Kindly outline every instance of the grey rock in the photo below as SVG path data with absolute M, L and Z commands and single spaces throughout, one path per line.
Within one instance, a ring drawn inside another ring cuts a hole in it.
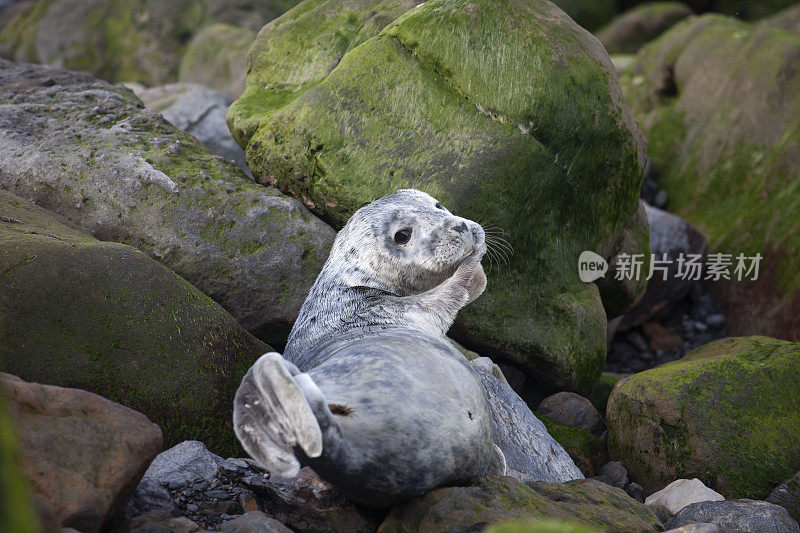
M 774 489 L 766 499 L 766 501 L 779 505 L 787 510 L 796 521 L 800 522 L 800 471 L 788 480 Z
M 213 152 L 235 162 L 252 179 L 252 174 L 247 166 L 244 153 L 230 134 L 225 117 L 228 107 L 232 102 L 232 97 L 196 83 L 173 83 L 170 84 L 147 88 L 137 84 L 128 85 L 141 100 L 147 108 L 161 113 L 163 117 L 178 128 L 191 134 Z
M 678 479 L 659 491 L 651 495 L 646 499 L 645 504 L 652 509 L 659 518 L 664 521 L 675 515 L 682 509 L 688 505 L 706 501 L 722 501 L 726 499 L 720 494 L 704 485 L 698 478 L 692 479 Z
M 752 533 L 800 533 L 800 527 L 784 508 L 767 502 L 744 499 L 725 501 L 709 501 L 692 504 L 685 507 L 665 523 L 666 528 L 675 528 L 697 522 L 711 523 L 724 528 L 733 528 Z
M 293 531 L 277 520 L 268 516 L 264 513 L 259 511 L 251 511 L 222 524 L 219 530 L 225 533 L 290 533 Z
M 238 169 L 150 110 L 146 110 L 129 90 L 94 79 L 88 75 L 43 66 L 0 61 L 0 94 L 4 95 L 0 113 L 0 187 L 63 216 L 98 238 L 133 245 L 179 274 L 231 312 L 245 328 L 266 340 L 282 343 L 325 259 L 336 232 L 296 201 L 271 188 L 254 184 Z
M 708 316 L 705 320 L 707 325 L 711 327 L 719 327 L 725 324 L 725 318 L 722 314 L 716 313 Z
M 153 479 L 144 477 L 140 482 L 134 491 L 123 512 L 122 519 L 127 520 L 137 516 L 145 514 L 151 511 L 159 511 L 164 513 L 169 516 L 174 517 L 180 516 L 180 513 L 171 496 L 167 489 Z
M 175 486 L 180 487 L 188 485 L 198 478 L 209 479 L 214 476 L 223 460 L 218 456 L 209 451 L 201 441 L 185 441 L 159 454 L 150 465 L 144 475 L 143 480 L 150 480 L 164 486 Z
M 629 483 L 625 488 L 625 490 L 628 494 L 630 496 L 641 503 L 644 503 L 645 499 L 644 494 L 644 490 L 642 486 L 636 483 Z
M 564 424 L 584 430 L 599 436 L 606 428 L 602 417 L 589 399 L 572 392 L 559 392 L 544 399 L 537 408 L 537 412 Z
M 487 394 L 492 414 L 492 426 L 495 444 L 503 451 L 509 470 L 508 475 L 522 482 L 538 481 L 560 483 L 576 479 L 584 479 L 583 475 L 563 447 L 550 436 L 544 425 L 531 411 L 524 401 L 506 384 L 501 382 L 490 374 L 478 369 L 477 372 Z
M 618 461 L 610 461 L 598 469 L 598 474 L 595 478 L 617 488 L 625 488 L 628 484 L 628 473 L 626 468 Z
M 650 242 L 651 252 L 656 261 L 663 261 L 665 256 L 668 263 L 657 263 L 644 296 L 624 317 L 618 326 L 618 330 L 625 330 L 635 326 L 639 326 L 654 318 L 666 316 L 673 306 L 684 300 L 695 280 L 678 278 L 678 257 L 682 254 L 686 260 L 689 254 L 701 255 L 700 264 L 704 261 L 707 250 L 707 240 L 697 229 L 682 218 L 645 203 L 645 208 L 650 230 Z M 666 281 L 664 277 L 662 267 L 666 267 Z
M 743 530 L 727 528 L 722 528 L 714 524 L 702 523 L 694 523 L 672 529 L 664 533 L 739 533 Z

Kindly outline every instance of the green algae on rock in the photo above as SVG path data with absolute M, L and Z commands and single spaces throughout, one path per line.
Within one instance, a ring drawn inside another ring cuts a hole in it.
M 579 428 L 572 427 L 540 414 L 535 415 L 544 424 L 548 432 L 565 450 L 586 477 L 594 476 L 600 467 L 607 463 L 609 458 L 607 446 L 601 439 L 589 432 Z
M 583 284 L 577 276 L 577 259 L 582 250 L 594 250 L 610 260 L 631 242 L 637 244 L 636 254 L 648 252 L 647 225 L 637 217 L 644 159 L 644 142 L 622 96 L 611 62 L 599 42 L 553 5 L 542 0 L 472 1 L 430 0 L 408 11 L 413 2 L 352 0 L 342 2 L 308 0 L 263 28 L 251 49 L 246 92 L 228 111 L 228 122 L 258 180 L 289 192 L 326 220 L 339 227 L 359 207 L 398 188 L 415 187 L 430 193 L 455 213 L 503 229 L 514 250 L 509 262 L 489 268 L 487 293 L 461 312 L 451 336 L 472 350 L 521 364 L 548 390 L 570 389 L 588 393 L 604 366 L 606 315 L 622 314 L 643 291 L 645 282 L 611 287 L 601 293 L 595 284 Z
M 523 521 L 525 520 L 496 524 L 485 529 L 483 533 L 601 533 L 602 530 L 589 526 L 567 521 L 541 520 Z
M 256 32 L 250 29 L 220 23 L 207 26 L 196 35 L 189 44 L 180 62 L 178 78 L 182 82 L 198 83 L 224 93 L 235 99 L 243 94 L 245 86 L 246 64 L 247 53 L 255 39 Z
M 377 531 L 381 533 L 428 533 L 479 530 L 487 525 L 506 521 L 540 519 L 563 520 L 596 527 L 608 532 L 632 533 L 661 531 L 661 523 L 651 511 L 621 490 L 596 480 L 589 479 L 562 483 L 533 482 L 524 484 L 510 477 L 489 476 L 481 479 L 475 486 L 439 488 L 392 509 Z
M 711 480 L 714 489 L 728 498 L 764 499 L 778 482 L 800 470 L 800 344 L 763 337 L 743 337 L 722 339 L 691 351 L 680 360 L 625 378 L 618 383 L 609 400 L 607 414 L 609 448 L 612 456 L 623 462 L 634 480 L 653 493 L 677 478 Z
M 85 389 L 143 413 L 163 428 L 167 447 L 188 439 L 202 440 L 217 453 L 241 453 L 232 430 L 232 408 L 234 393 L 250 365 L 269 348 L 249 334 L 222 308 L 183 279 L 135 249 L 125 245 L 98 241 L 89 235 L 66 226 L 60 218 L 16 196 L 0 190 L 0 370 L 40 383 Z
M 609 23 L 598 30 L 595 34 L 610 54 L 634 54 L 646 43 L 657 37 L 681 20 L 692 15 L 693 11 L 686 4 L 679 2 L 656 1 L 641 4 L 613 18 Z
M 659 185 L 669 193 L 670 209 L 693 224 L 708 238 L 710 252 L 731 254 L 734 266 L 739 253 L 747 256 L 762 255 L 758 281 L 716 281 L 711 286 L 727 317 L 728 325 L 733 335 L 763 334 L 786 339 L 800 339 L 800 180 L 800 160 L 797 140 L 800 136 L 800 71 L 795 67 L 800 50 L 800 36 L 764 25 L 746 23 L 718 14 L 687 19 L 642 49 L 622 79 L 629 102 L 648 139 L 648 148 Z
M 155 112 L 145 109 L 130 91 L 83 74 L 46 67 L 0 60 L 0 169 L 0 187 L 70 219 L 72 223 L 100 239 L 133 245 L 170 268 L 230 311 L 245 328 L 268 342 L 283 343 L 336 235 L 334 230 L 312 215 L 300 202 L 282 195 L 279 191 L 253 183 L 236 167 L 202 146 L 194 137 L 176 128 Z
M 240 25 L 255 30 L 296 3 L 291 0 L 280 0 L 253 2 L 248 0 L 68 0 L 38 0 L 11 20 L 5 28 L 0 29 L 0 56 L 19 61 L 39 62 L 83 70 L 112 82 L 136 81 L 149 86 L 162 84 L 177 80 L 178 64 L 188 42 L 206 24 L 217 22 Z

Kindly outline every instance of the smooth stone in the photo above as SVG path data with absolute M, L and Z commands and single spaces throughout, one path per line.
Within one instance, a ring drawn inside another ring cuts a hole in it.
M 688 505 L 706 501 L 721 501 L 725 500 L 724 496 L 709 488 L 696 478 L 691 479 L 678 479 L 659 491 L 648 496 L 644 504 L 651 508 L 662 521 L 666 521 Z

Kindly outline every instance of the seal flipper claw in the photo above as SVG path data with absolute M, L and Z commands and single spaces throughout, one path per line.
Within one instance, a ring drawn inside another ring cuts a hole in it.
M 268 470 L 283 476 L 293 477 L 299 470 L 300 466 L 292 449 L 298 444 L 309 457 L 318 457 L 322 452 L 322 431 L 309 402 L 318 402 L 322 394 L 307 374 L 303 374 L 292 364 L 286 361 L 278 353 L 273 352 L 262 355 L 244 377 L 234 399 L 234 430 L 245 450 Z M 305 390 L 312 394 L 307 400 Z

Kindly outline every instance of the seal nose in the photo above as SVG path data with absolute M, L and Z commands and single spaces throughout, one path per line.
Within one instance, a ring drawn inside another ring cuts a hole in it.
M 458 225 L 453 227 L 452 229 L 458 233 L 464 233 L 469 230 L 465 222 L 462 222 Z

